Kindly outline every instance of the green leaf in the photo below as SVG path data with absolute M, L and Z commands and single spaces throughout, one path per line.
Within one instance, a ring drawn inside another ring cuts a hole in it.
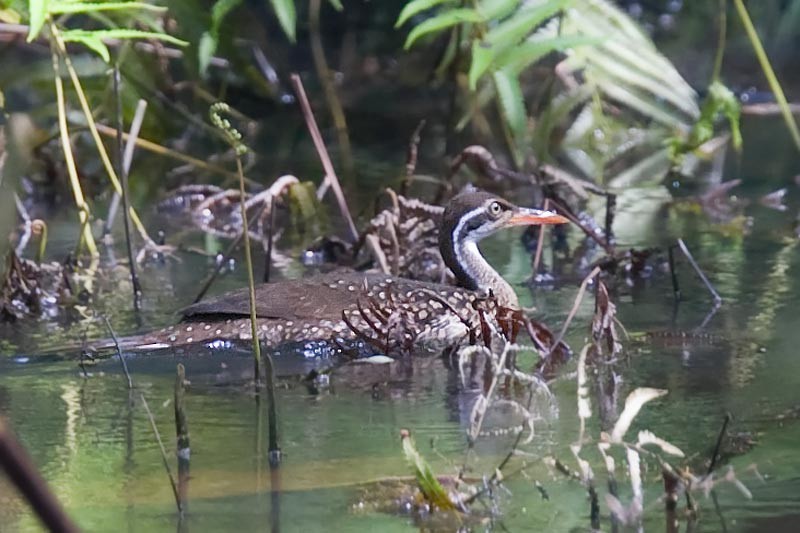
M 19 24 L 21 21 L 21 14 L 10 7 L 2 7 L 0 10 L 0 22 L 12 24 Z
M 407 431 L 403 430 L 401 434 L 403 450 L 407 461 L 412 466 L 418 486 L 423 496 L 428 503 L 434 505 L 441 510 L 457 510 L 456 506 L 451 500 L 449 496 L 436 477 L 428 464 L 415 448 L 414 442 Z
M 486 22 L 500 19 L 512 13 L 517 6 L 519 5 L 521 0 L 482 0 L 477 6 L 477 10 Z
M 84 41 L 88 38 L 93 38 L 98 40 L 113 39 L 127 40 L 132 39 L 154 39 L 170 43 L 179 46 L 186 46 L 190 44 L 165 33 L 144 31 L 129 29 L 111 29 L 107 30 L 71 30 L 61 33 L 65 41 Z
M 219 44 L 219 30 L 226 16 L 243 2 L 240 0 L 219 0 L 212 6 L 211 17 L 211 26 L 209 30 L 202 35 L 198 46 L 198 56 L 199 68 L 201 75 L 206 72 L 211 59 L 216 52 Z
M 523 9 L 496 26 L 489 31 L 484 40 L 488 45 L 498 48 L 514 45 L 534 32 L 537 26 L 563 9 L 570 0 L 551 0 L 537 6 Z
M 497 55 L 495 48 L 486 46 L 478 41 L 473 41 L 472 58 L 468 78 L 470 89 L 474 90 L 480 77 L 490 68 L 504 69 L 514 74 L 518 74 L 532 64 L 551 52 L 562 51 L 580 46 L 597 44 L 602 39 L 577 35 L 571 35 L 560 37 L 537 40 L 529 40 L 520 45 L 511 47 Z
M 516 161 L 521 162 L 521 153 L 520 148 L 526 145 L 527 133 L 527 114 L 521 87 L 516 76 L 506 71 L 502 70 L 494 72 L 493 77 L 496 90 L 500 104 L 501 111 L 506 122 L 510 127 L 518 153 L 514 154 Z
M 62 1 L 51 2 L 48 10 L 50 14 L 78 14 L 105 11 L 138 10 L 153 11 L 151 12 L 162 13 L 166 11 L 166 7 L 140 2 L 88 2 L 78 1 L 76 2 Z
M 470 90 L 476 90 L 478 79 L 487 71 L 494 61 L 495 57 L 495 52 L 493 48 L 484 44 L 478 40 L 474 40 L 472 44 L 472 54 L 470 68 L 468 74 L 468 81 Z
M 65 41 L 74 42 L 82 44 L 98 54 L 106 63 L 110 63 L 110 53 L 107 47 L 102 40 L 92 35 L 69 35 L 71 32 L 66 32 L 62 34 Z
M 282 28 L 289 39 L 293 44 L 296 40 L 296 14 L 294 0 L 269 0 Z
M 198 46 L 198 54 L 199 70 L 201 74 L 206 72 L 213 56 L 216 51 L 218 44 L 218 40 L 216 36 L 212 36 L 211 32 L 204 32 L 201 37 Z
M 49 0 L 29 0 L 29 6 L 30 26 L 27 41 L 32 42 L 40 33 L 48 14 Z
M 395 28 L 399 28 L 401 26 L 410 18 L 424 11 L 441 4 L 450 3 L 455 3 L 455 0 L 412 0 L 411 2 L 407 3 L 401 12 L 395 24 Z
M 448 11 L 427 20 L 418 25 L 410 32 L 404 45 L 404 49 L 409 49 L 415 41 L 422 37 L 442 30 L 461 23 L 474 23 L 482 20 L 479 14 L 473 9 L 460 8 Z
M 340 0 L 329 0 L 329 2 L 337 12 L 342 12 L 344 8 Z
M 562 9 L 569 0 L 556 0 L 547 2 L 532 8 L 524 8 L 490 30 L 483 41 L 473 41 L 472 50 L 472 60 L 468 77 L 469 87 L 474 90 L 480 77 L 493 65 L 498 69 L 506 68 L 506 61 L 500 62 L 495 59 L 508 51 L 516 51 L 519 41 L 526 38 L 533 33 L 540 24 Z M 508 9 L 515 7 L 507 0 L 492 0 L 480 5 L 478 9 L 484 18 L 492 18 L 506 14 Z M 541 49 L 533 45 L 528 45 L 525 50 L 516 53 L 515 59 L 525 58 L 526 54 L 531 55 L 525 66 L 532 63 L 556 48 Z
M 582 46 L 591 46 L 602 42 L 601 38 L 578 35 L 569 35 L 548 39 L 527 41 L 518 46 L 512 47 L 497 57 L 496 63 L 497 67 L 507 69 L 514 73 L 520 73 L 533 63 L 552 52 L 562 52 L 568 49 L 573 49 Z

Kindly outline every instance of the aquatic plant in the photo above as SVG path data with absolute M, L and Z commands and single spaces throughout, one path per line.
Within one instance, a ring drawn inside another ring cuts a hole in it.
M 66 98 L 61 75 L 61 64 L 65 66 L 80 102 L 84 118 L 88 126 L 98 153 L 113 187 L 119 195 L 123 193 L 122 185 L 100 136 L 90 105 L 79 76 L 67 52 L 66 43 L 80 43 L 96 53 L 105 61 L 111 63 L 111 57 L 107 42 L 137 39 L 155 39 L 181 46 L 188 44 L 168 34 L 161 29 L 156 15 L 162 14 L 167 9 L 142 2 L 110 2 L 100 3 L 83 1 L 67 2 L 51 2 L 32 0 L 26 4 L 15 3 L 9 8 L 20 13 L 21 20 L 29 21 L 28 42 L 43 36 L 50 41 L 60 136 L 71 187 L 81 222 L 81 241 L 92 257 L 97 257 L 98 251 L 89 225 L 91 211 L 81 185 L 69 136 L 69 128 L 67 120 Z M 100 27 L 95 29 L 73 28 L 65 26 L 64 19 L 82 16 L 97 23 Z M 155 246 L 134 209 L 130 207 L 130 216 L 145 244 Z M 151 30 L 142 30 L 128 28 L 135 22 L 148 26 Z

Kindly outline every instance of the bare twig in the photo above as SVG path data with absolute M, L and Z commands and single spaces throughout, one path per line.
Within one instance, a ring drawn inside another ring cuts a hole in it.
M 223 267 L 223 266 L 232 255 L 234 250 L 238 247 L 244 237 L 245 231 L 244 226 L 242 230 L 237 236 L 229 245 L 227 249 L 223 252 L 221 260 L 217 262 L 213 271 L 205 281 L 197 295 L 193 301 L 193 303 L 198 303 L 205 295 L 219 275 Z M 256 224 L 255 223 L 261 216 L 265 207 L 263 207 L 261 212 L 255 217 L 248 221 L 247 232 Z
M 130 203 L 129 198 L 128 175 L 129 166 L 125 165 L 124 161 L 122 133 L 123 129 L 123 120 L 120 87 L 120 75 L 118 62 L 113 69 L 113 84 L 116 103 L 117 155 L 117 170 L 120 178 L 122 191 L 121 192 L 124 214 L 123 224 L 133 293 L 133 307 L 136 312 L 140 312 L 142 289 L 136 271 L 130 225 Z
M 326 174 L 325 182 L 329 183 L 333 191 L 340 209 L 348 228 L 350 236 L 350 242 L 355 243 L 358 239 L 358 233 L 350 213 L 345 197 L 334 169 L 312 111 L 310 104 L 299 75 L 291 74 L 291 81 L 298 98 L 301 108 L 303 116 Z
M 170 467 L 168 457 L 159 432 L 152 413 L 146 400 L 144 394 L 140 394 L 143 405 L 147 414 L 161 452 L 162 460 L 170 482 L 177 508 L 180 514 L 183 514 L 183 508 L 176 482 Z
M 710 475 L 713 471 L 716 465 L 717 461 L 719 457 L 719 452 L 728 426 L 733 416 L 729 413 L 726 413 L 725 417 L 716 442 L 715 447 L 712 454 L 709 466 L 706 473 L 706 477 Z
M 333 120 L 340 151 L 340 160 L 344 168 L 344 176 L 346 180 L 352 180 L 355 174 L 355 168 L 345 115 L 333 81 L 333 77 L 326 60 L 320 33 L 320 16 L 321 0 L 310 0 L 309 7 L 309 35 L 314 65 L 323 88 L 323 92 Z
M 723 300 L 713 286 L 701 269 L 682 239 L 677 240 L 678 245 L 690 263 L 713 297 L 717 305 L 721 304 Z
M 269 283 L 271 275 L 272 256 L 274 235 L 275 216 L 274 201 L 274 196 L 270 198 L 269 209 L 269 222 L 265 255 L 265 263 L 263 279 L 263 283 Z
M 90 254 L 94 257 L 98 256 L 96 245 L 88 223 L 90 216 L 90 210 L 83 194 L 70 142 L 66 114 L 66 106 L 59 56 L 54 45 L 52 53 L 52 59 L 54 74 L 54 82 L 56 91 L 58 114 L 58 121 L 61 144 L 63 150 L 70 183 L 76 206 L 78 210 L 81 227 L 80 241 L 85 243 Z
M 613 223 L 615 215 L 617 198 L 616 194 L 609 193 L 606 196 L 605 229 L 605 239 L 608 244 L 611 245 L 614 239 L 613 234 Z
M 78 528 L 67 515 L 46 482 L 36 468 L 30 457 L 2 418 L 0 418 L 0 465 L 14 485 L 31 505 L 34 511 L 49 530 L 68 533 L 79 532 Z
M 130 132 L 126 135 L 124 134 L 119 137 L 126 140 L 122 159 L 122 163 L 125 174 L 130 172 L 134 151 L 136 147 L 136 142 L 138 138 L 144 118 L 147 107 L 147 101 L 141 98 L 138 102 L 132 122 Z M 118 208 L 122 198 L 120 194 L 115 191 L 112 199 L 104 229 L 104 235 L 109 235 L 112 229 Z
M 552 344 L 548 356 L 552 354 L 553 350 L 556 349 L 563 339 L 572 320 L 577 312 L 585 292 L 588 285 L 600 271 L 600 267 L 595 267 L 584 279 L 581 284 L 571 309 L 558 336 Z
M 608 255 L 613 257 L 615 254 L 615 248 L 608 242 L 599 236 L 593 231 L 585 226 L 572 212 L 555 199 L 551 198 L 549 199 L 558 212 L 563 215 L 582 230 L 587 236 L 596 242 L 605 250 Z
M 134 140 L 136 146 L 145 150 L 186 163 L 202 170 L 224 176 L 229 179 L 238 179 L 237 174 L 221 167 L 168 148 L 143 138 L 139 137 Z M 116 130 L 105 125 L 99 123 L 95 125 L 98 132 L 109 137 L 116 137 Z M 251 186 L 260 186 L 260 184 L 245 176 L 246 183 Z M 130 138 L 129 134 L 123 132 L 122 136 L 125 141 Z
M 185 507 L 188 497 L 188 485 L 190 470 L 190 458 L 191 454 L 190 443 L 190 439 L 184 403 L 185 389 L 185 369 L 183 365 L 179 363 L 176 369 L 176 378 L 174 390 L 174 406 L 177 448 L 176 453 L 178 464 L 178 492 L 181 503 L 181 508 Z
M 546 229 L 546 225 L 539 225 L 538 231 L 537 246 L 534 259 L 532 270 L 534 278 L 535 278 L 539 271 L 539 267 L 542 255 L 543 249 L 544 240 L 544 236 Z M 550 207 L 550 202 L 548 198 L 546 198 L 543 203 L 543 210 L 547 211 Z
M 129 372 L 125 358 L 122 353 L 118 340 L 114 331 L 108 318 L 104 316 L 104 320 L 107 328 L 114 344 L 117 353 L 124 373 L 127 381 L 127 387 L 130 391 L 133 387 L 132 379 Z
M 668 261 L 672 284 L 674 298 L 677 302 L 681 300 L 681 293 L 679 283 L 677 276 L 675 265 L 674 254 L 674 246 L 668 246 Z
M 419 144 L 421 139 L 421 133 L 426 124 L 426 120 L 422 119 L 412 134 L 407 148 L 406 161 L 406 175 L 401 184 L 400 194 L 406 195 L 412 177 L 416 170 L 418 155 Z

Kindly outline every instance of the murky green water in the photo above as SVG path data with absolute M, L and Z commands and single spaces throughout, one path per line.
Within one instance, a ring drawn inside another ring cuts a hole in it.
M 104 361 L 90 368 L 91 376 L 83 377 L 74 361 L 55 362 L 6 357 L 0 358 L 0 413 L 8 419 L 71 515 L 85 529 L 94 531 L 219 530 L 280 529 L 286 531 L 408 530 L 411 518 L 358 508 L 368 482 L 408 474 L 398 435 L 402 428 L 411 429 L 421 451 L 441 474 L 455 473 L 466 449 L 465 428 L 473 393 L 460 387 L 458 374 L 441 359 L 428 359 L 391 367 L 346 369 L 333 376 L 330 388 L 313 391 L 292 376 L 298 362 L 278 357 L 282 386 L 278 394 L 281 444 L 286 458 L 277 474 L 271 475 L 266 459 L 265 420 L 243 383 L 252 366 L 248 355 L 224 352 L 186 357 L 133 358 L 129 363 L 136 389 L 129 393 L 116 361 Z M 732 531 L 791 530 L 800 504 L 800 425 L 791 418 L 778 422 L 779 414 L 797 408 L 800 364 L 796 351 L 800 338 L 793 311 L 800 303 L 797 244 L 792 236 L 793 208 L 781 214 L 753 204 L 744 212 L 755 221 L 750 235 L 727 234 L 701 214 L 674 206 L 652 214 L 652 223 L 618 231 L 631 244 L 662 244 L 682 234 L 725 301 L 701 330 L 710 336 L 679 343 L 627 342 L 616 406 L 620 410 L 626 393 L 639 385 L 669 389 L 669 396 L 646 407 L 633 426 L 650 429 L 696 458 L 708 457 L 725 412 L 733 413 L 732 432 L 751 432 L 758 443 L 751 451 L 732 458 L 729 464 L 753 495 L 750 500 L 728 483 L 715 490 L 719 508 L 700 494 L 700 518 L 695 531 Z M 523 447 L 533 464 L 525 477 L 512 478 L 500 497 L 503 525 L 512 531 L 546 529 L 556 531 L 588 528 L 589 507 L 584 488 L 549 471 L 539 459 L 551 454 L 574 466 L 568 447 L 578 434 L 575 379 L 555 382 L 553 405 L 542 404 L 533 441 Z M 691 332 L 706 320 L 712 301 L 685 261 L 680 261 L 679 276 L 684 299 L 675 309 L 669 275 L 658 270 L 647 280 L 617 284 L 614 295 L 620 319 L 630 333 L 649 331 Z M 186 399 L 192 447 L 188 516 L 179 525 L 170 487 L 139 395 L 146 396 L 171 456 L 174 450 L 173 391 L 175 363 L 183 362 L 191 382 Z M 122 334 L 168 322 L 170 313 L 186 302 L 209 266 L 207 260 L 189 256 L 183 262 L 147 267 L 142 274 L 146 291 L 144 325 L 136 327 L 129 312 L 117 311 L 113 320 Z M 570 308 L 577 287 L 569 283 L 552 290 L 517 288 L 525 305 L 535 302 L 543 319 L 557 329 Z M 509 280 L 519 283 L 528 275 L 528 259 L 515 232 L 488 241 L 485 250 Z M 2 531 L 35 531 L 39 524 L 9 486 L 1 485 L 0 491 Z M 660 475 L 652 463 L 645 474 L 646 529 L 663 529 Z M 510 446 L 510 436 L 484 438 L 478 443 L 474 474 L 490 474 Z M 574 348 L 580 348 L 594 303 L 586 299 L 568 337 Z M 43 326 L 22 338 L 6 327 L 5 337 L 28 345 L 23 355 L 36 355 L 31 347 L 54 333 Z M 591 444 L 584 455 L 593 462 L 599 488 L 604 488 L 605 474 Z M 598 418 L 598 397 L 593 397 L 595 413 L 588 431 L 595 441 L 604 423 Z M 241 284 L 241 271 L 225 277 L 216 290 Z M 630 493 L 625 475 L 619 472 L 622 500 L 628 501 Z M 125 310 L 127 300 L 123 294 L 108 301 Z M 607 506 L 601 499 L 604 529 L 609 527 Z M 550 500 L 542 500 L 534 479 L 546 489 Z M 562 373 L 574 371 L 574 361 Z
M 409 515 L 374 511 L 367 497 L 375 480 L 409 475 L 399 440 L 400 429 L 411 430 L 420 451 L 440 474 L 456 474 L 467 450 L 465 430 L 475 392 L 461 387 L 458 372 L 445 360 L 433 358 L 379 367 L 348 367 L 332 375 L 330 387 L 311 389 L 299 379 L 310 364 L 289 356 L 277 356 L 279 429 L 284 461 L 276 473 L 267 464 L 265 414 L 245 384 L 253 368 L 248 354 L 228 351 L 185 356 L 136 357 L 128 361 L 136 388 L 129 392 L 116 360 L 100 361 L 84 376 L 75 361 L 43 356 L 63 353 L 63 345 L 76 343 L 85 329 L 93 339 L 107 336 L 101 321 L 78 320 L 69 327 L 58 323 L 0 326 L 0 414 L 7 419 L 72 517 L 86 531 L 279 531 L 406 531 L 416 527 Z M 651 277 L 611 286 L 619 318 L 629 333 L 668 332 L 672 340 L 624 341 L 624 359 L 617 366 L 620 382 L 608 415 L 600 416 L 601 396 L 592 388 L 593 415 L 586 432 L 593 441 L 583 447 L 596 475 L 604 531 L 610 528 L 604 467 L 594 445 L 631 390 L 642 386 L 669 389 L 669 395 L 646 406 L 632 430 L 648 429 L 684 450 L 694 465 L 710 455 L 725 413 L 733 414 L 730 432 L 751 434 L 755 447 L 728 459 L 720 474 L 730 466 L 752 495 L 750 499 L 728 482 L 715 489 L 717 503 L 699 493 L 700 516 L 692 531 L 795 531 L 800 517 L 800 423 L 794 419 L 800 406 L 800 329 L 795 311 L 800 305 L 798 241 L 795 232 L 798 190 L 792 177 L 800 162 L 778 119 L 745 119 L 745 151 L 728 163 L 725 178 L 745 180 L 736 194 L 750 204 L 742 210 L 754 223 L 746 236 L 741 231 L 742 219 L 716 224 L 689 201 L 667 207 L 663 194 L 638 192 L 620 200 L 615 231 L 623 246 L 665 246 L 683 236 L 725 303 L 713 314 L 711 298 L 686 262 L 678 259 L 683 302 L 676 306 L 669 274 L 657 267 Z M 589 505 L 584 488 L 545 467 L 542 458 L 551 455 L 576 468 L 569 447 L 579 435 L 573 360 L 552 386 L 553 401 L 539 403 L 533 440 L 522 447 L 531 466 L 524 476 L 511 477 L 499 495 L 501 526 L 511 531 L 583 531 L 589 528 Z M 140 271 L 145 291 L 144 310 L 138 318 L 130 310 L 128 273 L 121 265 L 97 277 L 96 312 L 109 314 L 119 334 L 131 334 L 171 323 L 177 310 L 189 303 L 214 262 L 194 254 L 182 252 L 162 265 L 152 264 Z M 407 135 L 422 117 L 398 107 L 384 111 L 384 99 L 364 102 L 349 117 L 364 184 L 352 187 L 358 206 L 365 206 L 382 184 L 401 172 Z M 494 265 L 516 286 L 523 306 L 537 305 L 537 316 L 557 331 L 570 310 L 582 273 L 556 262 L 565 279 L 554 288 L 529 289 L 521 284 L 530 274 L 530 256 L 520 243 L 519 232 L 507 232 L 482 246 Z M 179 521 L 156 441 L 140 399 L 146 397 L 172 460 L 174 456 L 173 384 L 177 362 L 184 363 L 190 383 L 185 400 L 192 447 L 188 513 Z M 270 119 L 280 126 L 264 133 L 268 155 L 260 169 L 265 177 L 290 170 L 305 178 L 317 176 L 307 168 L 314 156 L 296 112 Z M 0 531 L 38 531 L 40 524 L 6 481 L 0 476 Z M 650 460 L 645 475 L 645 530 L 665 529 L 660 472 Z M 477 444 L 471 476 L 490 475 L 514 440 L 509 435 L 483 438 Z M 52 258 L 61 258 L 75 244 L 75 216 L 70 211 L 50 218 Z M 582 345 L 594 307 L 591 296 L 582 305 L 566 338 L 577 352 Z M 757 204 L 758 196 L 780 187 L 789 187 L 789 210 L 779 213 Z M 216 283 L 214 292 L 244 285 L 243 269 L 237 268 Z M 622 465 L 617 471 L 622 502 L 629 502 L 631 491 Z M 160 176 L 166 163 L 145 161 L 135 171 Z M 441 146 L 424 151 L 420 166 L 437 160 Z M 219 243 L 194 235 L 192 244 L 218 249 Z M 540 483 L 550 498 L 545 501 L 534 482 Z M 674 335 L 690 333 L 685 342 L 675 342 Z

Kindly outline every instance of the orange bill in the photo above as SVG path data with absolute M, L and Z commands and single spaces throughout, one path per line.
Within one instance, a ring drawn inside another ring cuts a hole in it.
M 520 225 L 551 225 L 568 223 L 570 220 L 554 212 L 534 209 L 519 208 L 512 216 L 509 220 L 509 225 L 517 226 Z

